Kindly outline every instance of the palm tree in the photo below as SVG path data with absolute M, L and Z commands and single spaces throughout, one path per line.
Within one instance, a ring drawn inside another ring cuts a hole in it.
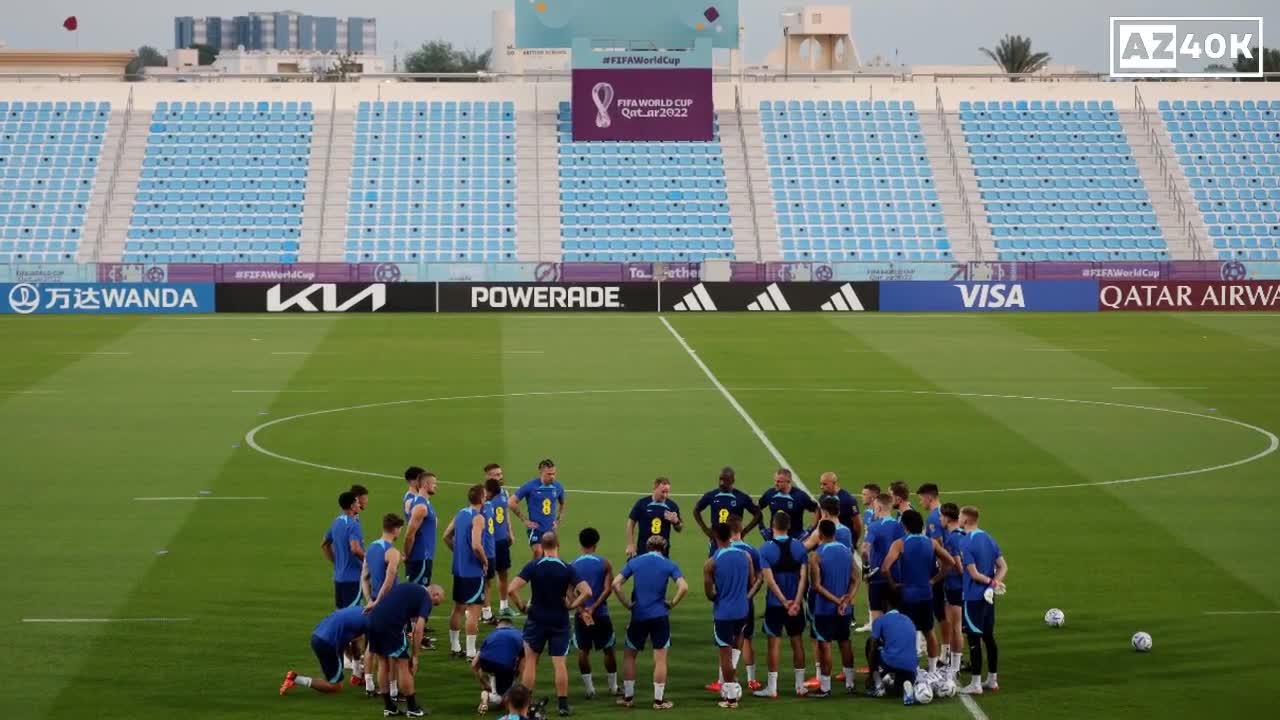
M 1051 55 L 1043 52 L 1033 53 L 1031 38 L 1018 35 L 1006 35 L 999 43 L 994 51 L 986 48 L 978 48 L 1007 74 L 1031 74 L 1041 70 L 1051 61 Z

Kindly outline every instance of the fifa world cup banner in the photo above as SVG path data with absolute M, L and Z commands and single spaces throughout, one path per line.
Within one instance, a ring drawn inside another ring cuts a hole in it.
M 579 40 L 574 43 L 573 56 L 571 117 L 573 141 L 712 141 L 714 137 L 712 54 L 710 42 L 700 40 L 694 50 L 616 51 L 593 49 L 589 41 Z

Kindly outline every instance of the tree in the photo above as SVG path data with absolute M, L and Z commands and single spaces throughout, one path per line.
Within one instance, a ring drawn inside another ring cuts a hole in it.
M 1253 48 L 1251 52 L 1252 57 L 1246 57 L 1243 53 L 1238 55 L 1233 65 L 1235 71 L 1241 73 L 1256 73 L 1259 68 L 1258 63 L 1260 57 L 1263 63 L 1262 67 L 1265 72 L 1280 72 L 1280 49 L 1265 49 L 1260 52 L 1258 48 Z M 1264 78 L 1269 81 L 1275 81 L 1280 79 L 1276 77 Z M 1256 80 L 1256 78 L 1243 78 L 1247 80 Z
M 126 76 L 133 78 L 143 75 L 146 67 L 160 67 L 167 66 L 167 58 L 152 46 L 145 45 L 138 48 L 134 58 L 126 66 Z
M 206 44 L 193 44 L 188 46 L 188 49 L 194 49 L 198 51 L 198 65 L 203 66 L 212 65 L 217 59 L 220 49 Z
M 407 56 L 404 62 L 404 71 L 410 73 L 475 73 L 487 69 L 492 50 L 487 50 L 481 53 L 471 50 L 456 49 L 449 41 L 431 41 Z
M 329 82 L 347 82 L 351 76 L 362 72 L 363 66 L 352 53 L 348 52 L 335 58 L 333 62 L 322 74 L 322 80 Z
M 1031 74 L 1041 70 L 1051 61 L 1051 56 L 1047 52 L 1032 53 L 1032 42 L 1030 38 L 1017 35 L 1006 35 L 998 44 L 995 50 L 984 48 L 978 48 L 984 54 L 1005 72 L 1009 74 Z M 1016 81 L 1020 78 L 1012 78 Z

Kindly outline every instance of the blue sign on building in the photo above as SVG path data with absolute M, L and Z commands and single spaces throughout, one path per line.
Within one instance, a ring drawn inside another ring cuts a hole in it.
M 7 283 L 0 285 L 0 314 L 157 314 L 210 313 L 215 311 L 215 293 L 213 283 L 193 284 L 155 284 L 125 283 L 113 284 Z

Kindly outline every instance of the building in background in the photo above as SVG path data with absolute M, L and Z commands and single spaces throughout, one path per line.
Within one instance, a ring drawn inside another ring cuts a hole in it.
M 208 45 L 221 50 L 272 51 L 336 53 L 375 55 L 377 51 L 376 20 L 372 18 L 354 17 L 345 18 L 312 16 L 292 11 L 256 12 L 230 18 L 185 16 L 174 18 L 174 48 L 186 48 L 196 44 Z

